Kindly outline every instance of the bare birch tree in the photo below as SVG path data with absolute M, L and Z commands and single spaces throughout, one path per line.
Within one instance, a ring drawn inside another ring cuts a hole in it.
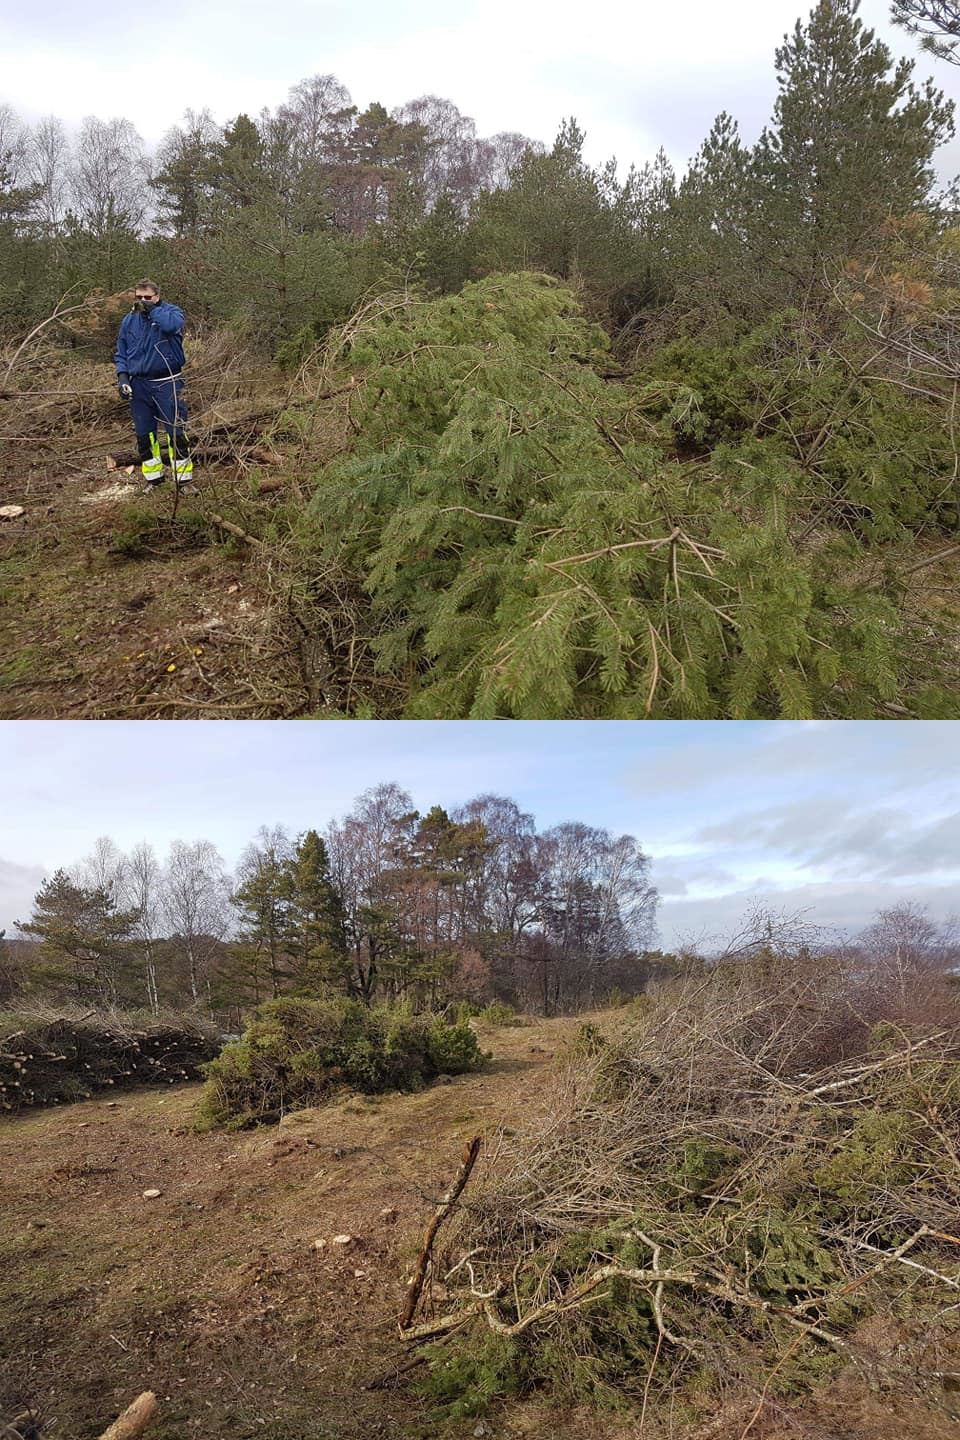
M 49 235 L 56 233 L 63 224 L 71 202 L 72 150 L 64 124 L 59 118 L 51 115 L 43 118 L 33 126 L 28 138 L 25 161 L 26 173 L 31 183 L 39 187 L 39 195 L 35 203 L 36 216 Z
M 93 850 L 76 865 L 71 872 L 71 877 L 89 889 L 102 890 L 114 901 L 120 901 L 127 865 L 126 857 L 110 836 L 101 836 L 95 841 Z
M 163 916 L 162 897 L 162 871 L 153 847 L 143 841 L 131 851 L 125 867 L 122 887 L 124 904 L 137 912 L 131 931 L 139 953 L 149 1007 L 155 1015 L 159 1012 L 159 993 L 157 969 L 157 952 L 162 933 Z
M 229 928 L 228 888 L 222 858 L 212 842 L 202 840 L 190 843 L 173 841 L 163 873 L 162 906 L 170 938 L 178 945 L 185 961 L 193 1004 L 199 1004 L 204 993 L 209 997 L 209 968 L 212 957 Z
M 95 236 L 103 236 L 117 229 L 139 232 L 146 218 L 148 209 L 147 169 L 143 141 L 130 121 L 123 119 L 102 120 L 90 115 L 83 121 L 74 158 L 72 181 L 75 213 L 83 226 Z

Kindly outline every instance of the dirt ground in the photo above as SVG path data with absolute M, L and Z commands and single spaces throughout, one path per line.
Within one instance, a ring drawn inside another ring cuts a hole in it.
M 53 351 L 24 375 L 25 390 L 0 396 L 0 507 L 22 511 L 0 519 L 0 718 L 280 718 L 301 713 L 315 703 L 303 662 L 301 636 L 285 610 L 283 582 L 261 552 L 218 523 L 222 520 L 260 538 L 277 504 L 288 498 L 297 459 L 261 442 L 270 417 L 281 415 L 289 390 L 278 375 L 226 350 L 224 338 L 216 335 L 197 343 L 188 378 L 189 428 L 197 452 L 196 485 L 177 499 L 170 482 L 144 496 L 128 409 L 115 393 L 109 361 Z
M 72 468 L 32 466 L 20 484 L 4 483 L 3 502 L 24 506 L 23 516 L 0 524 L 0 718 L 98 718 L 275 715 L 294 713 L 307 699 L 273 613 L 277 601 L 268 595 L 248 548 L 210 522 L 210 512 L 237 515 L 236 495 L 249 489 L 249 479 L 230 466 L 198 471 L 198 490 L 181 496 L 174 515 L 175 496 L 169 483 L 154 495 L 142 496 L 138 473 L 106 466 L 110 442 L 119 450 L 129 439 L 122 433 L 109 437 L 88 461 L 74 460 Z
M 460 1421 L 441 1432 L 406 1385 L 388 1379 L 411 1354 L 395 1330 L 406 1274 L 436 1200 L 456 1172 L 464 1142 L 477 1133 L 487 1138 L 537 1105 L 553 1054 L 578 1023 L 567 1019 L 487 1032 L 482 1042 L 496 1053 L 489 1070 L 406 1096 L 348 1098 L 250 1134 L 196 1133 L 192 1128 L 199 1086 L 142 1091 L 23 1116 L 0 1125 L 0 1417 L 35 1405 L 58 1440 L 90 1440 L 143 1389 L 153 1388 L 162 1402 L 150 1440 L 180 1440 L 193 1434 L 297 1440 L 351 1440 L 372 1436 L 473 1435 L 477 1421 Z M 362 1387 L 376 1376 L 387 1382 L 372 1391 Z M 355 1236 L 349 1245 L 334 1244 L 334 1236 Z
M 21 1116 L 0 1123 L 0 1424 L 31 1406 L 42 1422 L 42 1440 L 93 1440 L 144 1388 L 156 1391 L 160 1407 L 149 1440 L 186 1440 L 193 1435 L 238 1440 L 367 1440 L 467 1440 L 744 1440 L 952 1440 L 960 1425 L 960 1373 L 935 1384 L 924 1374 L 958 1369 L 960 1335 L 935 1351 L 927 1323 L 919 1317 L 913 1333 L 876 1315 L 858 1337 L 872 1360 L 868 1372 L 849 1365 L 808 1399 L 731 1393 L 702 1424 L 657 1409 L 642 1427 L 621 1415 L 553 1409 L 545 1398 L 505 1402 L 484 1419 L 436 1420 L 415 1388 L 410 1346 L 397 1333 L 396 1318 L 425 1224 L 456 1171 L 465 1141 L 479 1133 L 485 1144 L 464 1204 L 496 1167 L 497 1135 L 549 1106 L 551 1065 L 584 1018 L 609 1029 L 617 1018 L 608 1011 L 600 1016 L 532 1021 L 522 1027 L 483 1030 L 481 1043 L 495 1055 L 486 1071 L 436 1084 L 419 1094 L 346 1098 L 249 1134 L 199 1133 L 193 1128 L 200 1086 L 146 1090 Z M 884 1373 L 902 1376 L 906 1352 L 917 1355 L 917 1385 L 884 1383 Z M 427 1292 L 417 1320 L 445 1313 L 443 1295 Z

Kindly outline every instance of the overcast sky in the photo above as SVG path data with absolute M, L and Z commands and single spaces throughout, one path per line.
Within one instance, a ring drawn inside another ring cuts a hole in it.
M 46 0 L 40 5 L 0 0 L 0 96 L 31 122 L 51 112 L 75 126 L 87 114 L 132 119 L 151 149 L 187 109 L 209 107 L 218 121 L 278 106 L 292 85 L 313 74 L 335 74 L 362 108 L 375 99 L 391 108 L 425 93 L 451 99 L 485 136 L 508 129 L 551 142 L 563 118 L 574 114 L 587 133 L 586 156 L 596 165 L 615 155 L 622 167 L 651 158 L 662 143 L 678 167 L 684 167 L 722 108 L 736 116 L 748 141 L 754 140 L 771 112 L 775 94 L 774 53 L 785 32 L 811 11 L 812 0 L 684 0 L 680 6 L 657 0 L 576 0 L 459 0 L 391 0 L 286 0 L 275 10 L 258 0 L 172 0 L 150 7 L 119 6 L 106 0 Z M 916 55 L 916 43 L 889 23 L 889 0 L 863 0 L 860 15 L 899 54 Z M 934 75 L 948 94 L 960 101 L 960 70 L 922 55 L 916 76 Z M 960 170 L 960 144 L 954 142 L 940 157 L 941 174 Z
M 6 722 L 0 727 L 0 927 L 29 917 L 31 900 L 44 876 L 85 856 L 102 834 L 126 849 L 147 838 L 163 853 L 172 839 L 211 839 L 231 867 L 261 824 L 284 824 L 293 834 L 345 813 L 363 789 L 389 779 L 407 788 L 421 811 L 438 802 L 448 809 L 484 791 L 507 795 L 535 816 L 539 828 L 575 819 L 637 837 L 654 862 L 653 877 L 662 894 L 662 939 L 727 933 L 755 897 L 783 910 L 810 909 L 810 920 L 849 932 L 864 926 L 877 910 L 905 898 L 923 902 L 937 920 L 960 911 L 960 725 L 948 722 L 551 722 Z

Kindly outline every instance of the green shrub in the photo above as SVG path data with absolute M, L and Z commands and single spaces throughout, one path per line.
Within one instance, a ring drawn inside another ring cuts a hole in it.
M 495 1000 L 479 1011 L 477 1018 L 487 1025 L 501 1027 L 510 1027 L 521 1026 L 527 1023 L 526 1019 L 517 1013 L 514 1007 L 508 1003 Z
M 296 372 L 316 349 L 318 338 L 313 322 L 308 322 L 277 347 L 274 358 L 278 367 L 283 373 L 288 374 Z
M 432 1019 L 426 1037 L 426 1055 L 433 1074 L 460 1074 L 475 1068 L 482 1057 L 476 1035 L 468 1024 L 449 1025 L 438 1019 Z
M 427 1352 L 427 1358 L 433 1361 L 433 1367 L 415 1386 L 421 1396 L 432 1403 L 431 1418 L 435 1420 L 473 1418 L 485 1415 L 492 1401 L 516 1392 L 520 1387 L 518 1368 L 518 1346 L 505 1338 L 488 1333 L 479 1337 L 467 1348 L 453 1354 L 447 1348 L 431 1347 Z
M 484 1058 L 468 1025 L 448 1025 L 436 1016 L 370 1009 L 349 1000 L 318 1001 L 286 997 L 263 1005 L 241 1039 L 226 1046 L 218 1058 L 205 1067 L 207 1082 L 200 1108 L 200 1124 L 238 1127 L 276 1119 L 286 1111 L 320 1103 L 336 1091 L 349 1087 L 372 1095 L 394 1089 L 414 1090 L 439 1073 L 455 1074 L 481 1067 Z

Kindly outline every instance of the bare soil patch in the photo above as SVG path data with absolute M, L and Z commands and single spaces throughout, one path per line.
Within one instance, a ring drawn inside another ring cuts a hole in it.
M 301 678 L 297 639 L 285 614 L 282 592 L 248 544 L 213 519 L 215 515 L 249 534 L 266 526 L 289 481 L 274 472 L 283 457 L 271 451 L 265 464 L 252 458 L 257 447 L 230 439 L 259 431 L 248 419 L 253 404 L 280 415 L 285 394 L 269 371 L 235 375 L 211 345 L 202 346 L 187 390 L 194 436 L 223 431 L 217 446 L 200 452 L 195 485 L 178 498 L 170 482 L 146 496 L 132 450 L 133 440 L 127 409 L 104 378 L 107 365 L 54 352 L 28 386 L 0 403 L 0 504 L 22 512 L 0 520 L 0 718 L 150 718 L 282 716 L 301 712 L 309 697 Z
M 154 1389 L 162 1402 L 150 1440 L 180 1440 L 192 1434 L 296 1440 L 343 1440 L 380 1435 L 473 1434 L 475 1420 L 437 1429 L 404 1379 L 366 1391 L 363 1384 L 410 1359 L 395 1329 L 407 1272 L 436 1199 L 450 1180 L 466 1137 L 495 1133 L 537 1105 L 552 1057 L 579 1022 L 555 1020 L 483 1035 L 496 1057 L 488 1071 L 437 1084 L 419 1094 L 345 1099 L 250 1134 L 195 1133 L 192 1125 L 200 1088 L 192 1084 L 125 1095 L 116 1102 L 92 1101 L 23 1116 L 0 1127 L 0 1416 L 35 1405 L 58 1437 L 91 1440 L 141 1389 Z M 494 1163 L 491 1144 L 481 1163 Z
M 0 717 L 115 718 L 214 714 L 283 713 L 281 693 L 289 690 L 289 666 L 275 650 L 270 601 L 243 545 L 222 542 L 208 520 L 213 476 L 202 474 L 203 489 L 182 496 L 175 512 L 171 485 L 148 497 L 97 462 L 68 474 L 53 469 L 31 470 L 19 488 L 6 481 L 2 492 L 24 506 L 23 516 L 0 527 Z M 214 477 L 217 488 L 238 488 L 243 477 L 227 469 Z

